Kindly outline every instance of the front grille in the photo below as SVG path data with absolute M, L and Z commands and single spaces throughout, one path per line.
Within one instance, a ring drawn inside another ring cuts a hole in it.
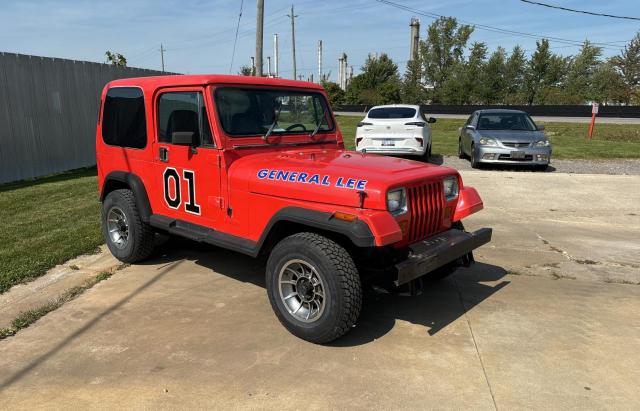
M 433 235 L 439 232 L 442 226 L 444 206 L 444 195 L 442 182 L 432 182 L 407 188 L 407 197 L 410 218 L 407 236 L 409 242 L 412 243 L 423 239 Z
M 520 148 L 529 147 L 531 143 L 527 142 L 502 142 L 502 145 L 506 147 L 515 148 Z

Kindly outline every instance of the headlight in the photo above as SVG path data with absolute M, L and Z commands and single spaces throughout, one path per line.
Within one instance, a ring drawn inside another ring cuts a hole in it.
M 489 138 L 482 137 L 481 139 L 480 137 L 479 143 L 480 145 L 493 146 L 497 146 L 497 144 L 496 140 Z
M 449 176 L 451 177 L 446 177 L 443 181 L 444 194 L 446 201 L 451 201 L 457 198 L 459 193 L 458 180 L 456 176 Z
M 390 190 L 387 194 L 387 203 L 388 211 L 394 215 L 398 215 L 402 214 L 407 211 L 406 191 L 403 187 L 398 189 Z
M 547 140 L 539 140 L 541 141 L 537 141 L 534 145 L 536 147 L 545 147 L 550 145 L 550 142 Z

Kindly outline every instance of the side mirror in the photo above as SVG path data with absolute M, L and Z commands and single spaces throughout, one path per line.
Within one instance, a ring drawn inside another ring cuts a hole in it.
M 437 119 L 432 117 L 429 117 L 427 120 L 427 122 L 431 124 L 436 123 Z
M 470 124 L 465 126 L 466 129 L 475 130 L 476 127 L 473 125 Z
M 540 131 L 544 131 L 545 129 L 545 125 L 537 125 L 537 130 Z
M 179 145 L 183 145 L 192 146 L 194 142 L 194 137 L 195 133 L 190 131 L 186 132 L 173 132 L 171 136 L 171 140 L 172 144 Z

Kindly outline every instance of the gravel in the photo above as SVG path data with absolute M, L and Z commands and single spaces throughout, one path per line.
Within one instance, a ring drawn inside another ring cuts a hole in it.
M 640 175 L 640 159 L 623 159 L 601 160 L 568 160 L 552 159 L 551 164 L 546 172 L 585 174 L 633 175 Z M 434 156 L 430 162 L 434 164 L 442 165 L 454 168 L 460 170 L 470 170 L 472 169 L 468 160 L 459 158 L 452 156 Z M 493 165 L 489 166 L 485 165 L 481 169 L 501 170 L 510 171 L 537 172 L 526 166 Z

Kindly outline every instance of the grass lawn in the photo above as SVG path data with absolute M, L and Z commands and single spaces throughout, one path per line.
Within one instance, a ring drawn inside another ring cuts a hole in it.
M 38 277 L 54 266 L 82 254 L 92 252 L 103 242 L 100 227 L 96 169 L 76 171 L 30 181 L 0 186 L 0 236 L 2 243 L 0 250 L 0 293 L 7 291 L 13 285 Z
M 567 159 L 571 158 L 590 159 L 625 158 L 640 158 L 640 125 L 622 124 L 596 124 L 593 140 L 589 142 L 585 141 L 589 125 L 588 123 L 566 123 L 548 122 L 539 124 L 545 124 L 547 134 L 553 146 L 553 158 Z M 461 119 L 438 119 L 436 123 L 431 125 L 433 136 L 432 153 L 452 156 L 457 154 L 458 129 L 465 121 Z M 350 149 L 354 149 L 354 143 L 356 124 L 363 118 L 354 116 L 338 116 L 337 119 L 345 140 L 345 146 Z

